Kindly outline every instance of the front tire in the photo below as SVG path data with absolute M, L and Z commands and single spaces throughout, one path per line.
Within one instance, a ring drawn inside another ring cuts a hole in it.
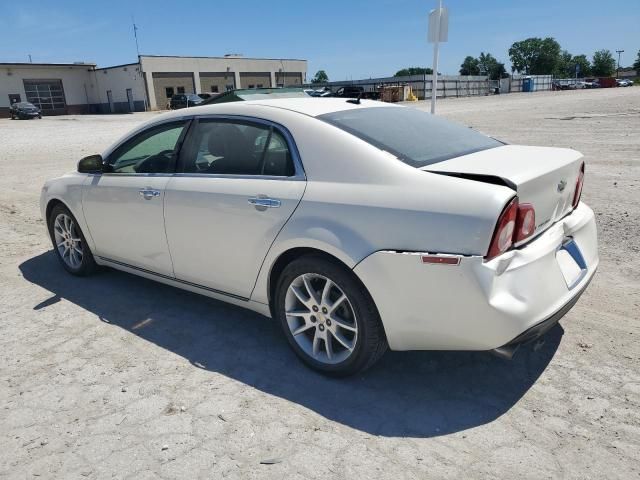
M 308 255 L 293 261 L 284 270 L 278 279 L 275 298 L 275 312 L 290 345 L 305 364 L 324 374 L 335 376 L 348 376 L 365 370 L 374 364 L 387 349 L 387 342 L 379 315 L 371 296 L 355 274 L 342 266 L 319 255 Z
M 52 210 L 48 219 L 48 227 L 54 250 L 58 259 L 66 270 L 70 273 L 77 276 L 86 276 L 94 272 L 96 267 L 95 261 L 84 236 L 73 214 L 63 204 L 57 204 Z

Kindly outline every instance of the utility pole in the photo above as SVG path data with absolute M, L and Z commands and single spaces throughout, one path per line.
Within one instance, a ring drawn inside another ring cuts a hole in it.
M 138 28 L 135 23 L 135 21 L 133 16 L 132 14 L 132 19 L 133 31 L 136 45 L 136 49 L 138 57 L 140 56 L 139 46 L 138 41 L 137 32 Z
M 616 50 L 616 53 L 618 53 L 618 61 L 616 78 L 620 78 L 619 77 L 620 66 L 621 54 L 624 53 L 624 50 Z
M 29 55 L 28 53 L 29 63 L 33 63 L 32 61 L 32 57 L 30 53 Z

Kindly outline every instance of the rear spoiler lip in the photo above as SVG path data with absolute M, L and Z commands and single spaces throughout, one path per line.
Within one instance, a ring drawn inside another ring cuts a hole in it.
M 517 185 L 513 182 L 506 178 L 494 175 L 478 174 L 469 173 L 451 172 L 423 169 L 423 171 L 436 174 L 466 179 L 479 182 L 503 186 L 505 186 L 517 192 Z

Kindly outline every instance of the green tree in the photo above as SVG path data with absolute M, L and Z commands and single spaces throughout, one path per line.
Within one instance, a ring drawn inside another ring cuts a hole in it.
M 312 80 L 312 84 L 323 84 L 329 82 L 329 78 L 327 74 L 324 70 L 319 70 L 315 75 L 313 79 Z
M 640 51 L 639 49 L 637 56 L 637 57 L 632 67 L 633 67 L 634 70 L 639 71 L 640 71 Z
M 399 70 L 393 77 L 399 77 L 417 75 L 425 75 L 425 74 L 429 75 L 433 73 L 433 71 L 431 68 L 413 67 L 410 67 Z
M 551 74 L 557 70 L 558 63 L 560 62 L 561 48 L 559 44 L 555 39 L 548 37 L 543 39 L 535 37 L 513 43 L 509 50 L 509 54 L 512 65 L 512 71 L 534 75 L 543 74 Z
M 467 56 L 464 60 L 460 67 L 459 71 L 460 75 L 480 75 L 480 71 L 479 66 L 478 59 L 471 56 Z
M 572 70 L 570 71 L 568 76 L 575 77 L 576 65 L 579 65 L 579 76 L 585 77 L 587 76 L 591 76 L 592 72 L 591 71 L 591 64 L 586 55 L 583 54 L 579 55 L 573 56 L 571 61 L 572 65 Z
M 613 75 L 616 69 L 616 62 L 612 54 L 609 50 L 600 50 L 595 52 L 593 56 L 592 69 L 592 75 L 599 77 L 605 77 Z
M 573 58 L 572 54 L 566 50 L 562 50 L 560 54 L 556 68 L 552 74 L 556 77 L 571 77 L 575 76 L 575 66 L 572 62 Z
M 482 51 L 480 55 L 477 60 L 481 75 L 482 74 L 488 75 L 490 79 L 497 80 L 503 77 L 506 73 L 506 71 L 503 63 L 496 61 L 498 60 L 489 53 L 486 54 Z

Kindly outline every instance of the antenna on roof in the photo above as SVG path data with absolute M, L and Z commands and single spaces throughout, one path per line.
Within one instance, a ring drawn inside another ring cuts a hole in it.
M 30 53 L 29 55 L 28 53 L 29 63 L 33 63 L 32 61 L 32 57 Z
M 133 16 L 132 14 L 132 19 L 133 31 L 136 45 L 136 49 L 138 57 L 140 56 L 139 46 L 138 41 L 137 32 L 138 28 L 135 23 L 135 21 Z

